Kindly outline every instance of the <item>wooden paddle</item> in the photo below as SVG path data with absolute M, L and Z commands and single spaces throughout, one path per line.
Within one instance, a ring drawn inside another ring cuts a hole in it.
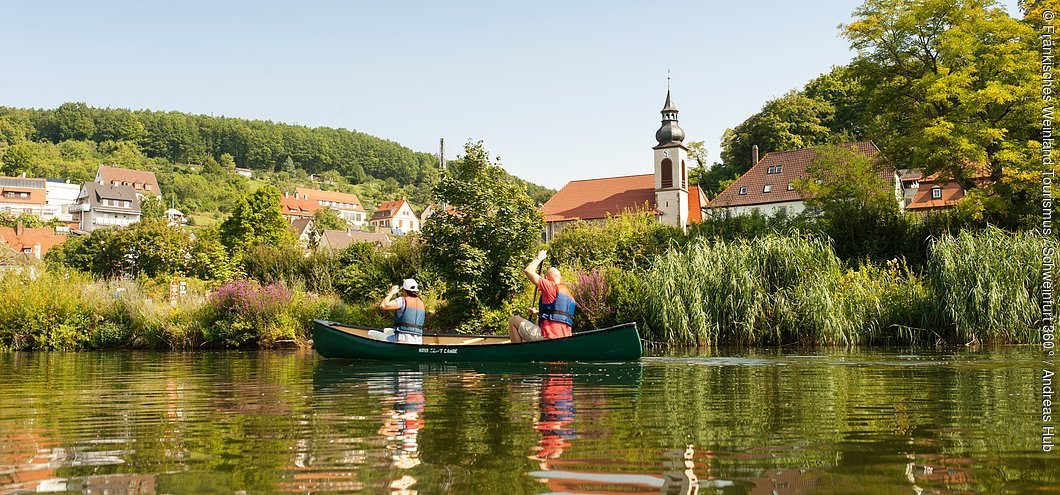
M 538 285 L 539 284 L 535 283 L 533 294 L 531 302 L 531 308 L 536 304 L 538 297 Z M 538 315 L 538 321 L 534 321 L 533 314 L 530 310 L 528 320 L 535 324 L 540 324 L 540 315 Z M 539 277 L 541 272 L 542 266 L 545 260 L 542 260 L 538 265 L 536 272 Z

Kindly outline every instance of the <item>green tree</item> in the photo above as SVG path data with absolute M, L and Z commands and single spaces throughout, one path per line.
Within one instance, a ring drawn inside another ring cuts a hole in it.
M 34 150 L 35 146 L 33 142 L 24 141 L 13 145 L 7 148 L 2 157 L 3 173 L 10 176 L 16 176 L 22 173 L 32 174 L 35 169 L 38 159 Z
M 337 211 L 329 207 L 321 207 L 313 214 L 313 221 L 315 228 L 318 233 L 322 233 L 326 230 L 344 230 L 348 227 L 346 221 L 340 217 Z
M 233 268 L 227 252 L 221 241 L 220 230 L 215 226 L 198 229 L 191 246 L 190 257 L 188 264 L 188 274 L 202 279 L 227 280 L 233 273 Z
M 135 276 L 155 277 L 168 274 L 185 274 L 190 256 L 191 239 L 187 231 L 177 226 L 170 226 L 161 218 L 147 218 L 117 231 L 115 240 L 118 250 L 123 254 L 126 261 L 125 271 Z
M 141 202 L 141 215 L 143 219 L 150 219 L 159 220 L 165 218 L 165 205 L 162 199 L 158 197 L 145 197 Z
M 699 185 L 710 195 L 717 194 L 726 185 L 752 167 L 752 148 L 757 144 L 761 156 L 769 152 L 792 150 L 831 143 L 838 139 L 829 126 L 835 115 L 835 108 L 831 103 L 809 97 L 799 91 L 791 91 L 780 98 L 771 100 L 764 105 L 761 111 L 750 117 L 733 129 L 726 130 L 722 138 L 721 162 L 699 174 Z
M 812 208 L 819 208 L 820 214 L 818 221 L 825 232 L 833 239 L 836 252 L 841 258 L 847 259 L 868 256 L 878 259 L 888 258 L 900 252 L 903 236 L 894 186 L 885 177 L 887 169 L 882 161 L 857 152 L 855 148 L 833 145 L 818 148 L 816 157 L 807 168 L 808 178 L 796 181 L 796 187 L 807 196 L 806 205 Z
M 446 281 L 447 310 L 462 330 L 480 329 L 490 318 L 489 312 L 500 308 L 505 301 L 518 291 L 524 282 L 518 271 L 526 264 L 543 228 L 542 218 L 524 189 L 513 184 L 499 164 L 493 162 L 481 141 L 466 143 L 464 158 L 451 163 L 435 190 L 435 200 L 453 208 L 437 212 L 424 227 L 423 235 L 429 259 Z
M 774 151 L 783 151 L 810 147 L 832 142 L 832 133 L 828 125 L 834 117 L 835 109 L 831 103 L 811 98 L 797 91 L 792 91 L 779 98 L 767 102 L 759 113 L 753 115 L 735 128 L 723 138 L 721 156 L 723 162 L 728 166 L 734 166 L 741 174 L 752 166 L 752 146 L 758 145 L 761 154 Z
M 982 199 L 1004 191 L 998 186 L 1016 177 L 1033 165 L 1033 151 L 1038 145 L 1034 124 L 1041 112 L 1038 83 L 1039 59 L 1034 49 L 1037 34 L 1029 25 L 1012 18 L 992 0 L 867 0 L 854 13 L 855 21 L 844 27 L 844 33 L 858 53 L 852 67 L 870 94 L 868 106 L 870 134 L 877 138 L 893 162 L 921 168 L 928 174 L 938 172 L 957 181 L 966 191 L 978 188 L 976 169 L 986 168 L 988 193 L 970 195 Z M 985 213 L 1010 226 L 1034 211 L 1035 205 L 1003 196 Z
M 865 88 L 852 69 L 847 66 L 839 66 L 807 83 L 803 91 L 806 96 L 813 99 L 830 103 L 834 107 L 835 111 L 831 119 L 826 124 L 836 138 L 835 141 L 854 141 L 863 139 L 865 135 L 865 110 L 867 99 Z
M 234 256 L 241 256 L 246 248 L 258 244 L 266 244 L 276 246 L 285 246 L 293 243 L 293 236 L 288 229 L 288 223 L 280 212 L 280 192 L 274 186 L 265 185 L 250 195 L 242 198 L 229 218 L 222 222 L 220 229 L 220 239 Z

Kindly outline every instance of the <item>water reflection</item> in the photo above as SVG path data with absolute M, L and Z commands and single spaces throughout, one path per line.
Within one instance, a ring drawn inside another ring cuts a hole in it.
M 387 441 L 385 446 L 393 467 L 399 470 L 408 470 L 420 464 L 417 436 L 424 425 L 424 420 L 420 417 L 424 410 L 425 398 L 423 391 L 423 373 L 419 371 L 402 370 L 394 373 L 392 380 L 385 380 L 387 397 L 381 402 L 392 405 L 384 413 L 383 424 L 378 433 Z M 402 474 L 399 478 L 392 480 L 390 486 L 392 495 L 414 495 L 419 492 L 411 488 L 416 482 L 415 478 L 408 474 Z
M 581 364 L 422 365 L 324 361 L 311 354 L 254 352 L 184 353 L 0 354 L 0 494 L 41 492 L 122 493 L 341 493 L 386 494 L 495 493 L 783 494 L 838 493 L 887 494 L 1043 493 L 1060 481 L 1053 456 L 1039 453 L 1035 387 L 1038 382 L 1033 353 L 1017 350 L 921 355 L 825 352 L 800 357 L 749 351 L 746 355 L 646 359 L 643 363 Z
M 539 416 L 534 425 L 534 429 L 540 432 L 540 438 L 530 458 L 540 461 L 540 468 L 544 470 L 550 469 L 549 461 L 557 459 L 571 446 L 571 440 L 576 438 L 575 430 L 569 426 L 573 422 L 575 415 L 575 407 L 573 393 L 573 378 L 571 374 L 550 373 L 545 376 L 541 389 L 539 404 Z

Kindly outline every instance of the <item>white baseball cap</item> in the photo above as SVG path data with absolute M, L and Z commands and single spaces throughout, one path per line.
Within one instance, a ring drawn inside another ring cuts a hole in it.
M 418 282 L 414 279 L 405 279 L 402 286 L 402 290 L 409 291 L 418 292 Z

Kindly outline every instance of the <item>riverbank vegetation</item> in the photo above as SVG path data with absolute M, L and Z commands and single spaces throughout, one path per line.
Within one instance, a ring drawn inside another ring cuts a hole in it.
M 312 316 L 382 327 L 391 316 L 375 307 L 389 286 L 411 276 L 418 279 L 427 304 L 429 329 L 502 333 L 506 319 L 533 306 L 532 289 L 519 272 L 537 248 L 547 248 L 581 305 L 575 327 L 588 329 L 636 320 L 647 341 L 709 346 L 740 345 L 990 344 L 1037 342 L 1043 296 L 1042 250 L 1056 247 L 1056 236 L 1040 233 L 1039 168 L 1029 159 L 1040 145 L 1028 131 L 1030 110 L 1027 41 L 1029 21 L 1012 19 L 988 2 L 899 3 L 893 7 L 867 0 L 843 32 L 860 50 L 855 63 L 810 82 L 804 90 L 770 103 L 724 138 L 723 164 L 697 171 L 699 184 L 714 192 L 746 168 L 753 143 L 769 151 L 820 145 L 817 159 L 796 186 L 807 195 L 807 213 L 794 217 L 707 217 L 686 232 L 660 224 L 651 211 L 629 212 L 600 222 L 568 224 L 547 246 L 538 245 L 543 221 L 534 206 L 538 191 L 510 178 L 479 143 L 469 143 L 462 158 L 452 161 L 440 178 L 427 173 L 426 156 L 373 152 L 364 137 L 345 131 L 171 114 L 101 110 L 74 105 L 47 112 L 0 109 L 0 137 L 6 140 L 5 173 L 77 160 L 93 163 L 101 153 L 123 166 L 125 156 L 151 166 L 202 157 L 201 171 L 187 185 L 161 171 L 162 188 L 182 190 L 218 215 L 218 225 L 189 231 L 150 218 L 125 229 L 96 231 L 48 252 L 46 269 L 32 267 L 0 277 L 0 346 L 9 349 L 68 349 L 122 346 L 166 348 L 267 346 L 279 341 L 306 342 Z M 337 170 L 336 157 L 397 159 L 402 179 L 429 186 L 422 200 L 446 205 L 425 222 L 423 236 L 403 236 L 386 248 L 360 243 L 338 252 L 307 250 L 297 245 L 279 211 L 279 197 L 292 162 L 338 180 L 359 180 L 356 168 Z M 900 211 L 876 162 L 829 143 L 877 135 L 884 155 L 894 163 L 923 163 L 926 172 L 949 175 L 969 193 L 951 209 L 919 216 Z M 953 97 L 937 109 L 896 107 L 895 101 L 916 101 L 939 82 L 909 51 L 913 45 L 930 56 L 965 51 L 997 54 L 1001 69 L 985 72 L 975 65 L 992 57 L 943 57 L 959 77 Z M 901 37 L 931 27 L 924 41 L 890 51 L 878 34 L 897 26 Z M 238 162 L 272 174 L 271 183 L 249 183 L 229 171 Z M 916 62 L 911 84 L 896 84 L 894 63 Z M 194 290 L 170 304 L 167 287 L 174 280 L 185 280 Z M 890 125 L 913 113 L 933 118 L 913 123 L 908 137 Z M 193 196 L 213 178 L 227 190 L 215 195 Z M 263 148 L 242 134 L 268 136 L 280 148 Z M 985 163 L 985 174 L 973 181 L 967 163 Z M 322 142 L 343 150 L 328 154 Z M 865 119 L 878 113 L 894 119 Z

